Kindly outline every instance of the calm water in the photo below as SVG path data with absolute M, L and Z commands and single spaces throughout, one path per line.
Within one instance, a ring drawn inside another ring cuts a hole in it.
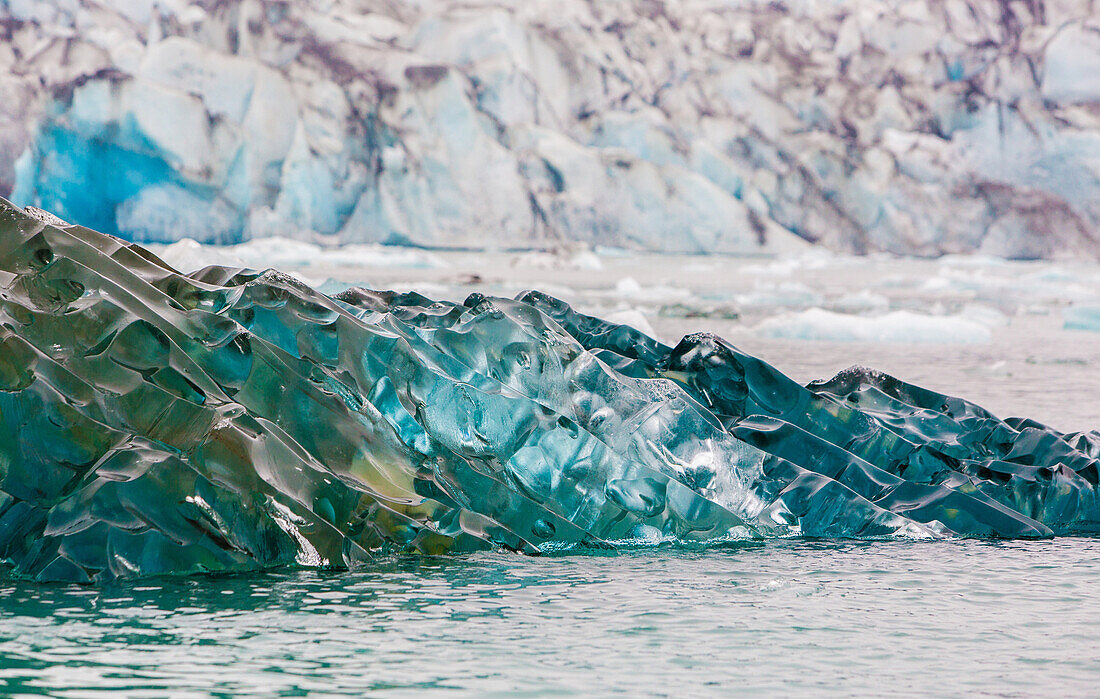
M 46 694 L 85 697 L 113 688 L 131 696 L 206 696 L 212 694 L 408 694 L 426 689 L 456 689 L 471 693 L 577 694 L 606 693 L 698 695 L 736 690 L 769 693 L 952 693 L 980 690 L 996 694 L 1095 694 L 1100 683 L 1097 631 L 1100 626 L 1100 539 L 1069 538 L 1037 542 L 778 542 L 711 551 L 658 550 L 531 559 L 509 554 L 481 554 L 458 558 L 394 559 L 363 573 L 289 571 L 266 575 L 150 581 L 105 589 L 45 586 L 0 580 L 0 687 L 5 695 Z

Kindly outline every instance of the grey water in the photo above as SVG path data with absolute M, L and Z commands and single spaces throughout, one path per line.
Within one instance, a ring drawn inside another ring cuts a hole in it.
M 360 572 L 283 571 L 257 575 L 148 580 L 100 589 L 0 581 L 0 687 L 5 696 L 44 695 L 88 698 L 114 689 L 128 696 L 297 695 L 405 695 L 431 690 L 455 690 L 464 694 L 578 695 L 853 694 L 947 695 L 975 691 L 998 695 L 1094 695 L 1100 679 L 1096 642 L 1100 619 L 1095 583 L 1100 575 L 1100 539 L 1066 538 L 1040 541 L 985 542 L 977 541 L 900 542 L 780 541 L 715 550 L 650 549 L 606 554 L 533 558 L 499 552 L 440 558 L 397 557 Z

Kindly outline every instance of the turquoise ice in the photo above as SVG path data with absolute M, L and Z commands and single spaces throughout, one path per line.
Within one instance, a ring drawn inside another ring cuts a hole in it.
M 701 545 L 771 537 L 1038 537 L 1095 530 L 1100 519 L 1097 488 L 1100 433 L 1063 434 L 1025 419 L 1000 420 L 977 406 L 859 367 L 805 387 L 711 334 L 690 335 L 671 348 L 635 330 L 583 315 L 544 293 L 528 292 L 513 300 L 474 294 L 460 304 L 358 288 L 328 297 L 279 272 L 213 266 L 184 275 L 139 246 L 0 201 L 0 556 L 20 575 L 43 581 L 99 582 L 139 575 L 251 570 L 285 565 L 357 567 L 396 550 L 438 554 L 496 547 L 528 553 L 662 544 Z

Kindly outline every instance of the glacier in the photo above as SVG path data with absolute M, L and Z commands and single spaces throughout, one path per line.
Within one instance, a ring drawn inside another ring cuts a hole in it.
M 707 546 L 771 537 L 1038 537 L 1095 531 L 1100 521 L 1100 432 L 1064 433 L 1023 418 L 1000 419 L 974 404 L 858 367 L 804 386 L 710 333 L 695 333 L 670 347 L 631 327 L 579 313 L 560 300 L 532 290 L 512 299 L 473 294 L 460 304 L 417 295 L 352 287 L 330 297 L 279 271 L 212 265 L 184 274 L 141 246 L 0 199 L 0 557 L 17 575 L 37 580 L 90 583 L 143 575 L 256 570 L 278 566 L 357 567 L 394 552 L 446 553 L 496 548 L 532 554 L 664 544 Z
M 523 2 L 332 0 L 321 5 L 260 0 L 0 0 L 0 196 L 133 241 L 237 244 L 269 235 L 318 243 L 383 243 L 446 248 L 545 248 L 576 242 L 663 252 L 791 253 L 814 243 L 847 253 L 884 252 L 928 256 L 968 252 L 1014 258 L 1097 258 L 1100 178 L 1100 86 L 1100 22 L 1086 0 L 916 0 L 906 3 L 634 0 Z

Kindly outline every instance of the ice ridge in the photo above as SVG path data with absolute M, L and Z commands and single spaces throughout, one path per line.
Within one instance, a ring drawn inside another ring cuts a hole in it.
M 354 567 L 396 550 L 438 554 L 496 547 L 533 554 L 571 548 L 724 542 L 767 537 L 1038 537 L 1093 530 L 1098 520 L 1097 470 L 1100 434 L 1062 434 L 1026 419 L 1000 420 L 973 404 L 858 368 L 804 387 L 711 334 L 690 335 L 671 348 L 631 328 L 578 313 L 560 300 L 532 291 L 513 300 L 473 294 L 461 304 L 357 287 L 329 297 L 280 272 L 211 266 L 185 275 L 137 245 L 0 201 L 0 557 L 19 575 L 43 581 L 99 582 L 138 575 L 250 570 L 289 565 Z

